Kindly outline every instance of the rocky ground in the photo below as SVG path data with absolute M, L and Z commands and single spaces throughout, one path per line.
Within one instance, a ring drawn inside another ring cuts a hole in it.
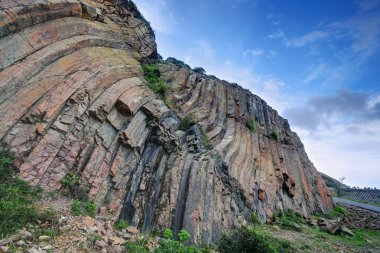
M 35 226 L 28 225 L 16 234 L 0 241 L 0 252 L 39 253 L 50 253 L 76 252 L 80 253 L 93 252 L 110 253 L 127 252 L 126 244 L 144 241 L 148 248 L 152 249 L 157 245 L 159 237 L 141 234 L 136 227 L 128 226 L 124 229 L 117 230 L 107 215 L 98 216 L 94 218 L 87 216 L 72 216 L 71 211 L 71 199 L 58 194 L 54 195 L 49 194 L 44 197 L 40 204 L 40 209 L 50 209 L 56 212 L 57 221 L 42 223 Z M 314 216 L 298 224 L 294 223 L 293 229 L 283 227 L 281 221 L 261 226 L 276 237 L 289 241 L 292 246 L 291 252 L 306 252 L 327 253 L 333 252 L 346 253 L 375 253 L 380 252 L 380 214 L 355 207 L 345 206 L 345 208 L 350 214 L 342 218 L 330 219 Z
M 40 209 L 50 209 L 56 212 L 57 221 L 52 222 L 42 223 L 35 226 L 28 225 L 16 234 L 0 241 L 0 252 L 19 253 L 23 252 L 28 253 L 71 253 L 80 253 L 91 252 L 112 253 L 125 252 L 124 245 L 128 242 L 138 241 L 142 238 L 144 238 L 136 227 L 129 226 L 121 230 L 116 229 L 111 222 L 106 216 L 98 216 L 94 218 L 87 216 L 73 216 L 71 213 L 71 199 L 59 195 L 57 196 L 45 196 L 40 205 Z M 155 244 L 154 238 L 150 238 L 149 242 L 153 248 Z
M 296 249 L 296 252 L 327 253 L 376 253 L 380 253 L 380 213 L 375 212 L 355 207 L 344 205 L 344 207 L 350 214 L 346 216 L 332 220 L 319 217 L 313 217 L 310 219 L 306 220 L 306 224 L 302 224 L 293 229 L 284 229 L 277 225 L 271 225 L 264 227 L 275 236 L 290 241 Z
M 364 229 L 368 229 L 379 230 L 380 232 L 380 213 L 375 212 L 357 207 L 342 204 L 351 214 L 343 219 L 342 222 L 344 224 L 348 227 L 354 229 L 362 228 Z

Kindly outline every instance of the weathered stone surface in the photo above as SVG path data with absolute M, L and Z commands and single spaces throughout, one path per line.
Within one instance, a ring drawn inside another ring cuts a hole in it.
M 39 185 L 47 190 L 62 189 L 61 181 L 69 172 L 79 174 L 82 189 L 87 189 L 89 197 L 98 205 L 99 213 L 114 221 L 121 217 L 143 232 L 171 227 L 176 235 L 183 227 L 191 233 L 193 242 L 209 243 L 217 241 L 223 231 L 247 222 L 254 211 L 263 222 L 271 217 L 274 212 L 290 208 L 307 216 L 316 211 L 328 211 L 332 205 L 326 186 L 306 154 L 298 136 L 290 130 L 289 124 L 261 99 L 235 84 L 231 84 L 169 63 L 160 64 L 161 75 L 172 84 L 168 97 L 170 107 L 149 90 L 143 77 L 139 59 L 156 57 L 156 46 L 152 30 L 139 14 L 130 8 L 129 1 L 113 0 L 30 0 L 24 1 L 4 0 L 0 5 L 0 140 L 8 143 L 18 156 L 19 176 L 34 185 Z M 192 114 L 197 123 L 187 133 L 178 129 L 181 116 Z M 255 121 L 255 132 L 250 131 L 245 125 L 250 119 Z M 106 234 L 107 228 L 98 228 Z M 94 226 L 90 220 L 87 227 Z M 116 238 L 117 244 L 122 241 Z
M 341 227 L 341 231 L 346 234 L 352 236 L 354 236 L 354 234 L 351 230 L 346 227 Z

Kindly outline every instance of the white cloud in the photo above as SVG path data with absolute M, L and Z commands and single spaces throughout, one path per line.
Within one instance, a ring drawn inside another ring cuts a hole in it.
M 285 111 L 285 115 L 289 118 L 290 126 L 300 135 L 301 139 L 304 144 L 310 158 L 314 163 L 318 170 L 336 178 L 346 176 L 348 184 L 354 186 L 379 187 L 380 169 L 379 171 L 380 157 L 379 149 L 380 137 L 378 131 L 380 128 L 380 95 L 373 96 L 367 93 L 339 90 L 334 95 L 318 96 L 309 99 L 307 103 L 297 109 L 289 108 Z
M 286 46 L 293 47 L 302 47 L 306 45 L 307 44 L 313 43 L 320 40 L 325 39 L 330 35 L 326 32 L 322 31 L 313 31 L 309 33 L 299 37 L 297 37 L 290 39 L 285 39 L 284 42 Z
M 246 49 L 243 54 L 246 57 L 250 57 L 257 58 L 263 56 L 267 58 L 275 58 L 277 57 L 277 53 L 273 50 L 266 50 L 259 48 L 255 48 L 257 49 Z
M 284 32 L 280 29 L 278 30 L 277 31 L 273 33 L 268 35 L 269 38 L 274 39 L 280 39 L 285 38 Z
M 281 80 L 269 77 L 268 79 L 264 81 L 264 88 L 268 90 L 275 91 L 277 91 L 284 86 L 285 86 L 285 83 L 282 81 Z
M 368 107 L 369 109 L 373 109 L 376 105 L 376 104 L 380 104 L 380 95 L 376 95 L 378 96 L 375 96 L 369 99 L 368 102 Z
M 380 135 L 376 134 L 380 126 L 380 120 L 364 124 L 333 125 L 318 130 L 310 132 L 303 129 L 293 128 L 300 136 L 304 144 L 309 157 L 313 162 L 317 169 L 335 178 L 346 176 L 346 183 L 352 186 L 371 187 L 380 187 L 380 170 L 379 166 L 380 162 L 380 155 L 378 151 L 378 145 L 380 142 Z
M 322 63 L 320 64 L 311 68 L 310 69 L 306 77 L 304 78 L 303 83 L 307 84 L 315 80 L 320 78 L 320 77 L 324 76 L 323 73 L 325 73 L 326 69 L 326 68 L 325 64 Z
M 282 43 L 287 47 L 302 47 L 308 44 L 311 44 L 329 37 L 329 33 L 324 31 L 313 31 L 304 35 L 298 37 L 288 38 L 285 34 L 281 29 L 280 29 L 275 32 L 267 36 L 272 39 L 281 39 Z
M 263 55 L 264 51 L 263 49 L 258 48 L 256 49 L 246 49 L 245 53 L 244 51 L 244 56 L 248 56 L 253 55 L 251 56 L 257 57 Z
M 140 11 L 146 19 L 150 22 L 153 29 L 158 32 L 165 33 L 172 33 L 174 29 L 175 25 L 175 19 L 173 14 L 168 7 L 167 0 L 157 0 L 153 1 L 149 0 L 135 0 L 135 2 Z

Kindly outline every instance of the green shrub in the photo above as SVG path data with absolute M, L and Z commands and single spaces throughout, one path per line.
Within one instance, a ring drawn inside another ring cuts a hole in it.
M 248 227 L 243 227 L 233 230 L 228 234 L 222 235 L 218 249 L 220 253 L 230 253 L 234 252 L 245 253 L 272 253 L 289 252 L 289 248 L 290 246 L 289 242 L 272 237 L 272 236 L 258 227 L 254 226 Z
M 71 211 L 72 215 L 77 216 L 82 215 L 84 212 L 82 204 L 79 200 L 73 200 L 71 204 Z
M 203 145 L 205 149 L 209 150 L 212 149 L 212 145 L 209 138 L 207 134 L 204 134 L 202 138 L 202 145 Z
M 148 81 L 152 81 L 153 82 L 158 81 L 161 76 L 160 72 L 156 64 L 143 64 L 142 67 L 144 74 L 144 75 Z
M 207 72 L 203 69 L 205 68 L 199 67 L 195 67 L 193 70 L 194 72 L 202 74 L 205 74 Z
M 201 251 L 194 246 L 187 246 L 182 244 L 178 241 L 167 239 L 161 239 L 159 242 L 159 246 L 152 251 L 155 253 L 201 253 Z
M 171 229 L 167 228 L 166 227 L 164 234 L 164 238 L 168 239 L 172 239 L 173 238 L 173 234 Z
M 344 207 L 340 206 L 335 206 L 333 210 L 337 213 L 342 214 L 340 215 L 345 216 L 349 215 L 349 213 Z
M 51 211 L 39 211 L 35 203 L 42 197 L 42 191 L 40 188 L 31 186 L 26 182 L 16 177 L 15 178 L 14 154 L 3 144 L 0 145 L 0 153 L 0 239 L 8 236 L 22 228 L 29 223 L 37 223 L 37 221 L 53 221 L 55 218 L 55 213 Z
M 115 224 L 115 228 L 119 230 L 122 230 L 128 227 L 128 222 L 126 221 L 127 220 L 121 219 Z
M 188 131 L 194 123 L 193 118 L 191 115 L 188 115 L 184 116 L 181 120 L 181 121 L 179 125 L 179 129 L 183 131 Z
M 199 249 L 193 246 L 187 246 L 183 244 L 188 241 L 190 239 L 190 235 L 186 230 L 182 229 L 178 234 L 180 241 L 174 240 L 171 238 L 173 237 L 172 230 L 167 228 L 164 233 L 164 239 L 159 240 L 159 245 L 152 251 L 155 253 L 202 253 L 202 251 Z M 208 252 L 206 247 L 204 252 Z
M 166 60 L 167 62 L 183 67 L 190 69 L 191 69 L 189 65 L 185 64 L 184 62 L 173 57 L 168 57 Z
M 170 86 L 164 82 L 164 81 L 161 77 L 160 71 L 159 70 L 156 64 L 143 64 L 142 67 L 144 74 L 145 77 L 148 82 L 149 87 L 154 93 L 159 94 L 164 101 L 167 102 L 167 94 L 170 89 Z
M 95 244 L 97 240 L 98 241 L 102 240 L 102 237 L 100 235 L 96 234 L 94 234 L 91 238 L 92 243 Z
M 39 238 L 41 236 L 50 236 L 48 237 L 53 238 L 55 237 L 59 234 L 59 230 L 58 227 L 46 228 L 39 226 L 35 226 L 33 234 L 34 239 L 35 238 Z
M 279 214 L 279 221 L 282 228 L 295 230 L 298 231 L 300 230 L 300 226 L 297 224 L 303 224 L 304 222 L 303 218 L 302 218 L 301 214 L 298 213 L 291 210 L 289 210 L 287 211 Z
M 187 242 L 190 238 L 190 235 L 186 230 L 182 229 L 178 234 L 178 236 L 181 242 L 183 243 Z
M 80 185 L 80 177 L 76 174 L 72 172 L 70 172 L 66 174 L 66 175 L 60 182 L 63 187 L 63 195 L 77 199 L 83 202 L 87 202 L 88 200 L 88 189 Z
M 349 215 L 349 212 L 343 207 L 339 206 L 335 206 L 334 209 L 329 212 L 326 216 L 330 219 L 334 219 L 338 217 L 344 217 Z
M 69 188 L 72 187 L 76 185 L 79 185 L 80 181 L 80 177 L 76 174 L 72 172 L 70 172 L 66 174 L 66 176 L 59 182 L 63 185 L 62 186 Z
M 246 126 L 251 132 L 255 132 L 256 131 L 255 124 L 255 120 L 253 119 L 248 119 L 247 124 L 246 122 Z
M 147 239 L 143 238 L 139 240 L 134 242 L 130 242 L 126 244 L 127 252 L 134 253 L 147 253 L 149 252 L 149 248 L 147 247 L 148 241 Z
M 87 214 L 92 217 L 95 217 L 96 215 L 97 208 L 95 203 L 93 201 L 89 201 L 85 203 L 85 209 Z
M 129 253 L 148 253 L 149 251 L 150 250 L 146 247 L 132 242 L 127 244 L 127 248 Z
M 71 213 L 75 216 L 84 215 L 88 215 L 92 217 L 95 217 L 96 215 L 97 208 L 95 203 L 92 201 L 82 202 L 76 199 L 75 198 L 72 202 L 71 207 Z
M 261 223 L 257 215 L 255 214 L 257 213 L 252 213 L 251 216 L 251 223 L 254 224 L 261 224 Z
M 274 130 L 273 130 L 270 135 L 270 138 L 277 140 L 278 138 L 278 133 Z

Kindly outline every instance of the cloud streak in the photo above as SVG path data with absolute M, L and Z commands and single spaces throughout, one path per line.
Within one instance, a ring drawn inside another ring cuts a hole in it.
M 309 47 L 311 56 L 318 57 L 319 64 L 311 68 L 304 79 L 304 83 L 309 83 L 313 81 L 317 81 L 324 86 L 338 86 L 350 81 L 354 81 L 369 59 L 379 54 L 380 44 L 380 1 L 367 1 L 365 0 L 356 2 L 358 9 L 355 14 L 343 20 L 321 23 L 318 28 L 300 36 L 289 37 L 281 28 L 273 33 L 268 35 L 268 39 L 279 40 L 287 48 L 302 48 Z M 330 57 L 322 57 L 315 49 L 331 52 Z
M 267 36 L 271 39 L 281 39 L 282 43 L 287 47 L 302 47 L 308 44 L 311 44 L 325 39 L 329 37 L 329 33 L 324 31 L 313 31 L 304 35 L 298 37 L 288 38 L 285 34 L 280 28 L 279 30 Z

